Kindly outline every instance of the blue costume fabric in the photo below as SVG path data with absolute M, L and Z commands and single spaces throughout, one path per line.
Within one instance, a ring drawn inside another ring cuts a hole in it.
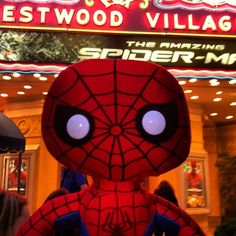
M 62 170 L 61 187 L 66 189 L 71 193 L 73 193 L 81 190 L 81 185 L 87 184 L 87 181 L 85 175 L 79 172 L 75 172 L 73 171 L 69 168 L 63 168 Z

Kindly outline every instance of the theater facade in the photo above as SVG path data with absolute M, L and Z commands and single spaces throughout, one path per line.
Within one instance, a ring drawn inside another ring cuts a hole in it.
M 52 191 L 59 187 L 61 167 L 48 152 L 42 139 L 41 132 L 41 115 L 45 95 L 52 82 L 58 74 L 70 64 L 82 60 L 92 58 L 111 58 L 150 61 L 166 67 L 179 81 L 185 92 L 189 107 L 192 135 L 192 140 L 190 153 L 186 162 L 178 168 L 158 177 L 151 177 L 144 180 L 144 186 L 152 192 L 161 180 L 168 180 L 173 186 L 180 204 L 200 225 L 207 235 L 213 235 L 214 229 L 220 222 L 223 215 L 231 214 L 227 203 L 228 199 L 221 195 L 222 174 L 221 168 L 225 158 L 234 158 L 236 151 L 236 111 L 234 105 L 229 108 L 231 118 L 226 120 L 220 114 L 222 106 L 218 104 L 208 104 L 205 99 L 200 102 L 194 99 L 190 92 L 197 88 L 202 96 L 209 97 L 215 83 L 220 83 L 222 87 L 229 91 L 227 97 L 236 101 L 236 95 L 234 91 L 236 86 L 236 53 L 235 49 L 236 39 L 236 5 L 233 1 L 205 0 L 194 1 L 176 0 L 142 0 L 138 1 L 130 0 L 125 1 L 117 0 L 110 1 L 106 0 L 5 0 L 0 2 L 0 110 L 15 122 L 26 138 L 26 148 L 22 160 L 21 193 L 27 196 L 30 204 L 31 213 L 38 208 Z M 5 154 L 0 156 L 0 187 L 12 191 L 16 191 L 17 185 L 17 179 L 13 174 L 18 162 L 18 154 Z M 194 165 L 200 177 L 200 185 L 192 187 L 192 180 L 188 177 Z M 215 116 L 213 108 L 219 110 Z M 92 179 L 88 177 L 91 184 Z M 198 84 L 193 83 L 198 80 Z

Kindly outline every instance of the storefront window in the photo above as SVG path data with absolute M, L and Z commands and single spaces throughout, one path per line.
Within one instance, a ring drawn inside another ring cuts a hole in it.
M 4 168 L 3 175 L 3 189 L 10 191 L 17 192 L 18 188 L 18 162 L 19 158 L 17 154 L 10 154 L 6 155 L 3 155 L 3 164 Z M 25 195 L 27 194 L 27 189 L 29 170 L 29 159 L 27 156 L 23 156 L 22 159 L 21 170 L 20 189 L 20 194 Z
M 190 158 L 185 162 L 183 166 L 184 170 L 184 175 L 185 189 L 184 187 L 185 195 L 185 202 L 186 208 L 191 208 L 189 209 L 196 208 L 207 208 L 207 203 L 206 184 L 205 169 L 204 160 L 200 159 L 192 159 Z

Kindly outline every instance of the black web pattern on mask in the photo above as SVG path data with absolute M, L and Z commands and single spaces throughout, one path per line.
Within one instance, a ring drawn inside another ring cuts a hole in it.
M 174 102 L 182 98 L 183 94 L 173 89 L 158 79 L 158 67 L 150 75 L 119 72 L 116 66 L 117 61 L 114 61 L 114 68 L 110 71 L 106 73 L 94 75 L 81 75 L 74 67 L 70 67 L 77 76 L 70 88 L 65 91 L 53 99 L 70 106 L 61 98 L 65 94 L 69 93 L 78 82 L 82 83 L 83 87 L 87 90 L 90 96 L 74 106 L 80 108 L 84 107 L 90 102 L 96 105 L 89 110 L 85 110 L 94 117 L 95 131 L 88 143 L 90 144 L 88 148 L 83 145 L 79 147 L 84 154 L 83 158 L 83 162 L 79 164 L 76 160 L 70 158 L 69 154 L 72 149 L 78 147 L 71 147 L 66 150 L 61 150 L 61 155 L 56 157 L 57 159 L 66 158 L 68 163 L 75 165 L 80 169 L 84 167 L 89 159 L 93 159 L 95 164 L 96 162 L 107 170 L 98 174 L 102 177 L 112 179 L 112 168 L 116 167 L 122 169 L 122 180 L 136 177 L 151 170 L 156 170 L 158 173 L 158 169 L 167 162 L 170 162 L 173 157 L 183 159 L 177 152 L 182 140 L 188 135 L 189 128 L 184 125 L 178 127 L 181 132 L 180 138 L 171 149 L 161 143 L 155 144 L 148 142 L 141 136 L 136 126 L 136 118 L 138 110 L 141 106 L 150 103 L 151 99 L 145 92 L 146 87 L 153 83 L 158 83 L 160 87 L 170 92 L 175 94 L 174 99 L 168 102 Z M 127 80 L 132 79 L 135 77 L 145 81 L 139 91 L 135 91 L 135 93 L 131 93 L 118 89 L 119 85 L 117 81 L 118 76 L 125 76 Z M 109 76 L 112 77 L 114 82 L 114 88 L 103 93 L 99 93 L 92 90 L 87 82 L 90 78 L 95 78 L 99 81 Z M 157 148 L 162 150 L 169 154 L 164 159 L 157 164 L 152 161 L 147 155 Z M 121 135 L 111 135 L 111 128 L 115 125 L 121 127 Z M 126 168 L 131 166 L 135 169 L 141 169 L 130 176 L 126 177 Z M 125 104 L 119 102 L 120 96 L 124 96 L 133 101 Z M 118 154 L 121 158 L 121 163 L 114 165 L 112 158 Z M 105 105 L 101 104 L 100 98 L 113 96 L 112 101 L 106 101 Z M 114 105 L 114 120 L 112 120 L 108 111 Z M 105 149 L 103 145 L 110 138 L 110 149 Z M 183 125 L 187 123 L 187 115 L 182 114 Z M 126 112 L 120 117 L 119 109 L 126 109 Z M 92 167 L 85 167 L 91 173 L 94 171 Z M 148 164 L 142 168 L 141 164 L 144 160 Z M 129 158 L 132 155 L 129 153 L 135 153 L 135 159 Z M 54 138 L 50 131 L 54 127 L 48 127 L 52 139 Z M 125 148 L 124 142 L 127 142 L 129 147 Z M 55 139 L 55 144 L 60 149 L 59 145 Z

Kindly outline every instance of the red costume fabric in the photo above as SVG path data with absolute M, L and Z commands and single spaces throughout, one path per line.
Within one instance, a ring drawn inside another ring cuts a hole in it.
M 59 75 L 51 86 L 44 105 L 42 120 L 42 134 L 47 147 L 50 152 L 58 161 L 76 171 L 80 171 L 94 177 L 93 185 L 80 192 L 63 196 L 45 203 L 24 225 L 17 235 L 53 235 L 54 229 L 67 224 L 78 227 L 78 235 L 103 236 L 144 236 L 152 235 L 154 228 L 172 232 L 166 235 L 178 235 L 183 236 L 204 235 L 198 225 L 182 210 L 173 204 L 157 196 L 150 194 L 140 187 L 139 180 L 145 176 L 162 174 L 180 165 L 188 156 L 191 141 L 189 116 L 184 94 L 176 79 L 164 68 L 156 64 L 147 62 L 127 60 L 97 59 L 90 59 L 71 65 Z

